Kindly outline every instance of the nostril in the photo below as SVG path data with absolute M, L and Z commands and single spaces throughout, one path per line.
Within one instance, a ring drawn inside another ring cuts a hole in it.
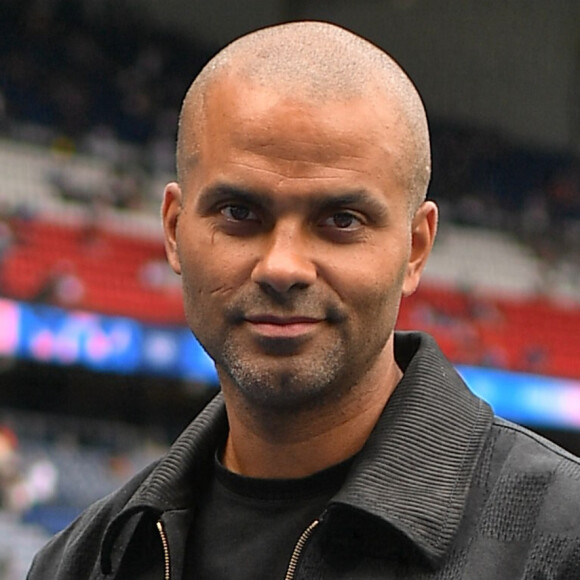
M 311 258 L 310 253 L 312 249 L 310 245 L 303 235 L 301 223 L 289 219 L 280 221 L 270 233 L 263 247 L 263 252 L 256 263 L 252 272 L 252 280 L 265 288 L 269 287 L 273 292 L 282 294 L 294 289 L 300 289 L 310 286 L 315 280 L 317 275 L 316 268 Z
M 307 289 L 310 285 L 299 282 L 294 284 L 289 287 L 282 288 L 273 286 L 271 284 L 263 282 L 258 282 L 259 287 L 264 293 L 277 302 L 281 304 L 287 302 L 290 297 L 294 296 L 295 292 Z
M 316 270 L 314 265 L 307 259 L 287 255 L 284 259 L 275 259 L 271 256 L 264 259 L 257 263 L 252 273 L 252 280 L 263 287 L 269 287 L 279 293 L 284 293 L 294 289 L 302 289 L 307 287 L 315 281 L 316 277 Z

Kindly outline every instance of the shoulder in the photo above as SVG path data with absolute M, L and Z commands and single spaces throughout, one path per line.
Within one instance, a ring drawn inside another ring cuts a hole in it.
M 479 504 L 481 510 L 478 523 L 478 536 L 484 544 L 519 546 L 526 552 L 525 575 L 530 577 L 549 572 L 550 577 L 556 579 L 580 578 L 580 459 L 569 453 L 555 444 L 529 430 L 502 419 L 495 418 L 483 451 L 473 485 L 478 489 Z M 511 556 L 516 557 L 517 549 Z
M 551 441 L 526 428 L 495 416 L 491 433 L 496 436 L 496 446 L 504 452 L 508 461 L 508 465 L 516 471 L 521 471 L 569 478 L 571 482 L 575 482 L 580 486 L 580 458 L 565 450 Z
M 73 522 L 65 529 L 53 537 L 38 553 L 35 557 L 27 577 L 28 580 L 43 579 L 49 574 L 51 578 L 65 580 L 82 577 L 90 579 L 92 573 L 99 566 L 99 556 L 101 544 L 106 531 L 110 523 L 120 512 L 154 468 L 157 463 L 152 463 L 116 491 L 91 505 Z
M 574 530 L 574 535 L 580 538 L 580 459 L 543 437 L 523 427 L 499 418 L 495 418 L 492 427 L 480 474 L 485 480 L 488 493 L 487 501 L 489 509 L 505 516 L 511 514 L 517 518 L 524 519 L 538 531 L 543 529 L 556 533 L 565 532 Z

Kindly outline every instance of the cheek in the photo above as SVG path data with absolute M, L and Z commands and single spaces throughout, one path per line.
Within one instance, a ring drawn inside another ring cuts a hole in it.
M 183 256 L 182 265 L 182 283 L 185 315 L 188 325 L 198 339 L 207 346 L 211 344 L 215 337 L 221 334 L 223 316 L 222 315 L 223 306 L 231 292 L 231 286 L 225 278 L 218 265 L 207 259 L 202 259 L 199 254 L 193 256 Z
M 407 269 L 408 257 L 408 250 L 405 244 L 392 244 L 383 243 L 372 248 L 354 253 L 350 256 L 341 255 L 338 259 L 327 261 L 325 266 L 321 266 L 321 270 L 329 285 L 333 288 L 343 301 L 364 310 L 369 309 L 383 308 L 399 301 L 403 283 Z
M 358 283 L 354 288 L 351 297 L 351 310 L 354 314 L 353 321 L 355 325 L 352 331 L 367 342 L 374 344 L 377 340 L 381 345 L 385 342 L 394 330 L 398 316 L 401 298 L 402 287 L 406 271 L 406 260 L 393 258 L 393 262 L 384 258 L 375 262 L 375 266 L 370 270 L 358 273 Z
M 239 247 L 233 244 L 216 244 L 217 237 L 209 232 L 204 235 L 199 235 L 194 238 L 190 236 L 181 240 L 179 256 L 182 271 L 183 287 L 186 294 L 186 299 L 198 301 L 196 309 L 201 311 L 205 308 L 211 308 L 213 301 L 222 303 L 230 294 L 244 282 L 244 275 L 247 279 L 247 267 L 243 267 L 246 261 Z
M 378 323 L 382 324 L 391 323 L 396 317 L 398 313 L 404 275 L 404 270 L 401 268 L 395 272 L 381 273 L 368 281 L 365 285 L 364 291 L 359 298 L 359 309 L 364 312 L 364 317 L 366 322 L 370 327 Z

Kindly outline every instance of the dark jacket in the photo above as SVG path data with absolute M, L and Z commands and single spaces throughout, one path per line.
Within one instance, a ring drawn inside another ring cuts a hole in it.
M 428 335 L 416 333 L 397 333 L 395 344 L 397 361 L 405 372 L 367 443 L 356 458 L 343 487 L 300 540 L 289 564 L 291 578 L 312 580 L 354 578 L 371 579 L 580 580 L 580 461 L 555 445 L 518 426 L 493 416 L 489 406 L 471 393 Z M 180 579 L 189 524 L 195 515 L 196 494 L 210 464 L 218 441 L 222 441 L 228 426 L 222 397 L 218 394 L 177 440 L 165 457 L 130 481 L 120 490 L 90 507 L 70 527 L 52 539 L 36 557 L 28 580 Z

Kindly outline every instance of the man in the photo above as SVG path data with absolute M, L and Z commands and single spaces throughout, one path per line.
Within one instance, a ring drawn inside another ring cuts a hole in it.
M 192 84 L 183 104 L 178 139 L 178 182 L 166 186 L 162 210 L 167 254 L 172 268 L 182 276 L 186 317 L 193 332 L 215 362 L 222 391 L 184 432 L 165 457 L 109 497 L 97 503 L 38 554 L 28 578 L 202 579 L 289 578 L 302 579 L 364 578 L 453 579 L 580 578 L 580 462 L 573 456 L 519 427 L 494 417 L 488 406 L 470 393 L 428 335 L 393 333 L 401 298 L 414 292 L 436 235 L 437 207 L 425 198 L 430 172 L 428 132 L 423 105 L 411 82 L 390 57 L 363 39 L 328 23 L 291 23 L 259 31 L 235 41 L 215 57 Z

